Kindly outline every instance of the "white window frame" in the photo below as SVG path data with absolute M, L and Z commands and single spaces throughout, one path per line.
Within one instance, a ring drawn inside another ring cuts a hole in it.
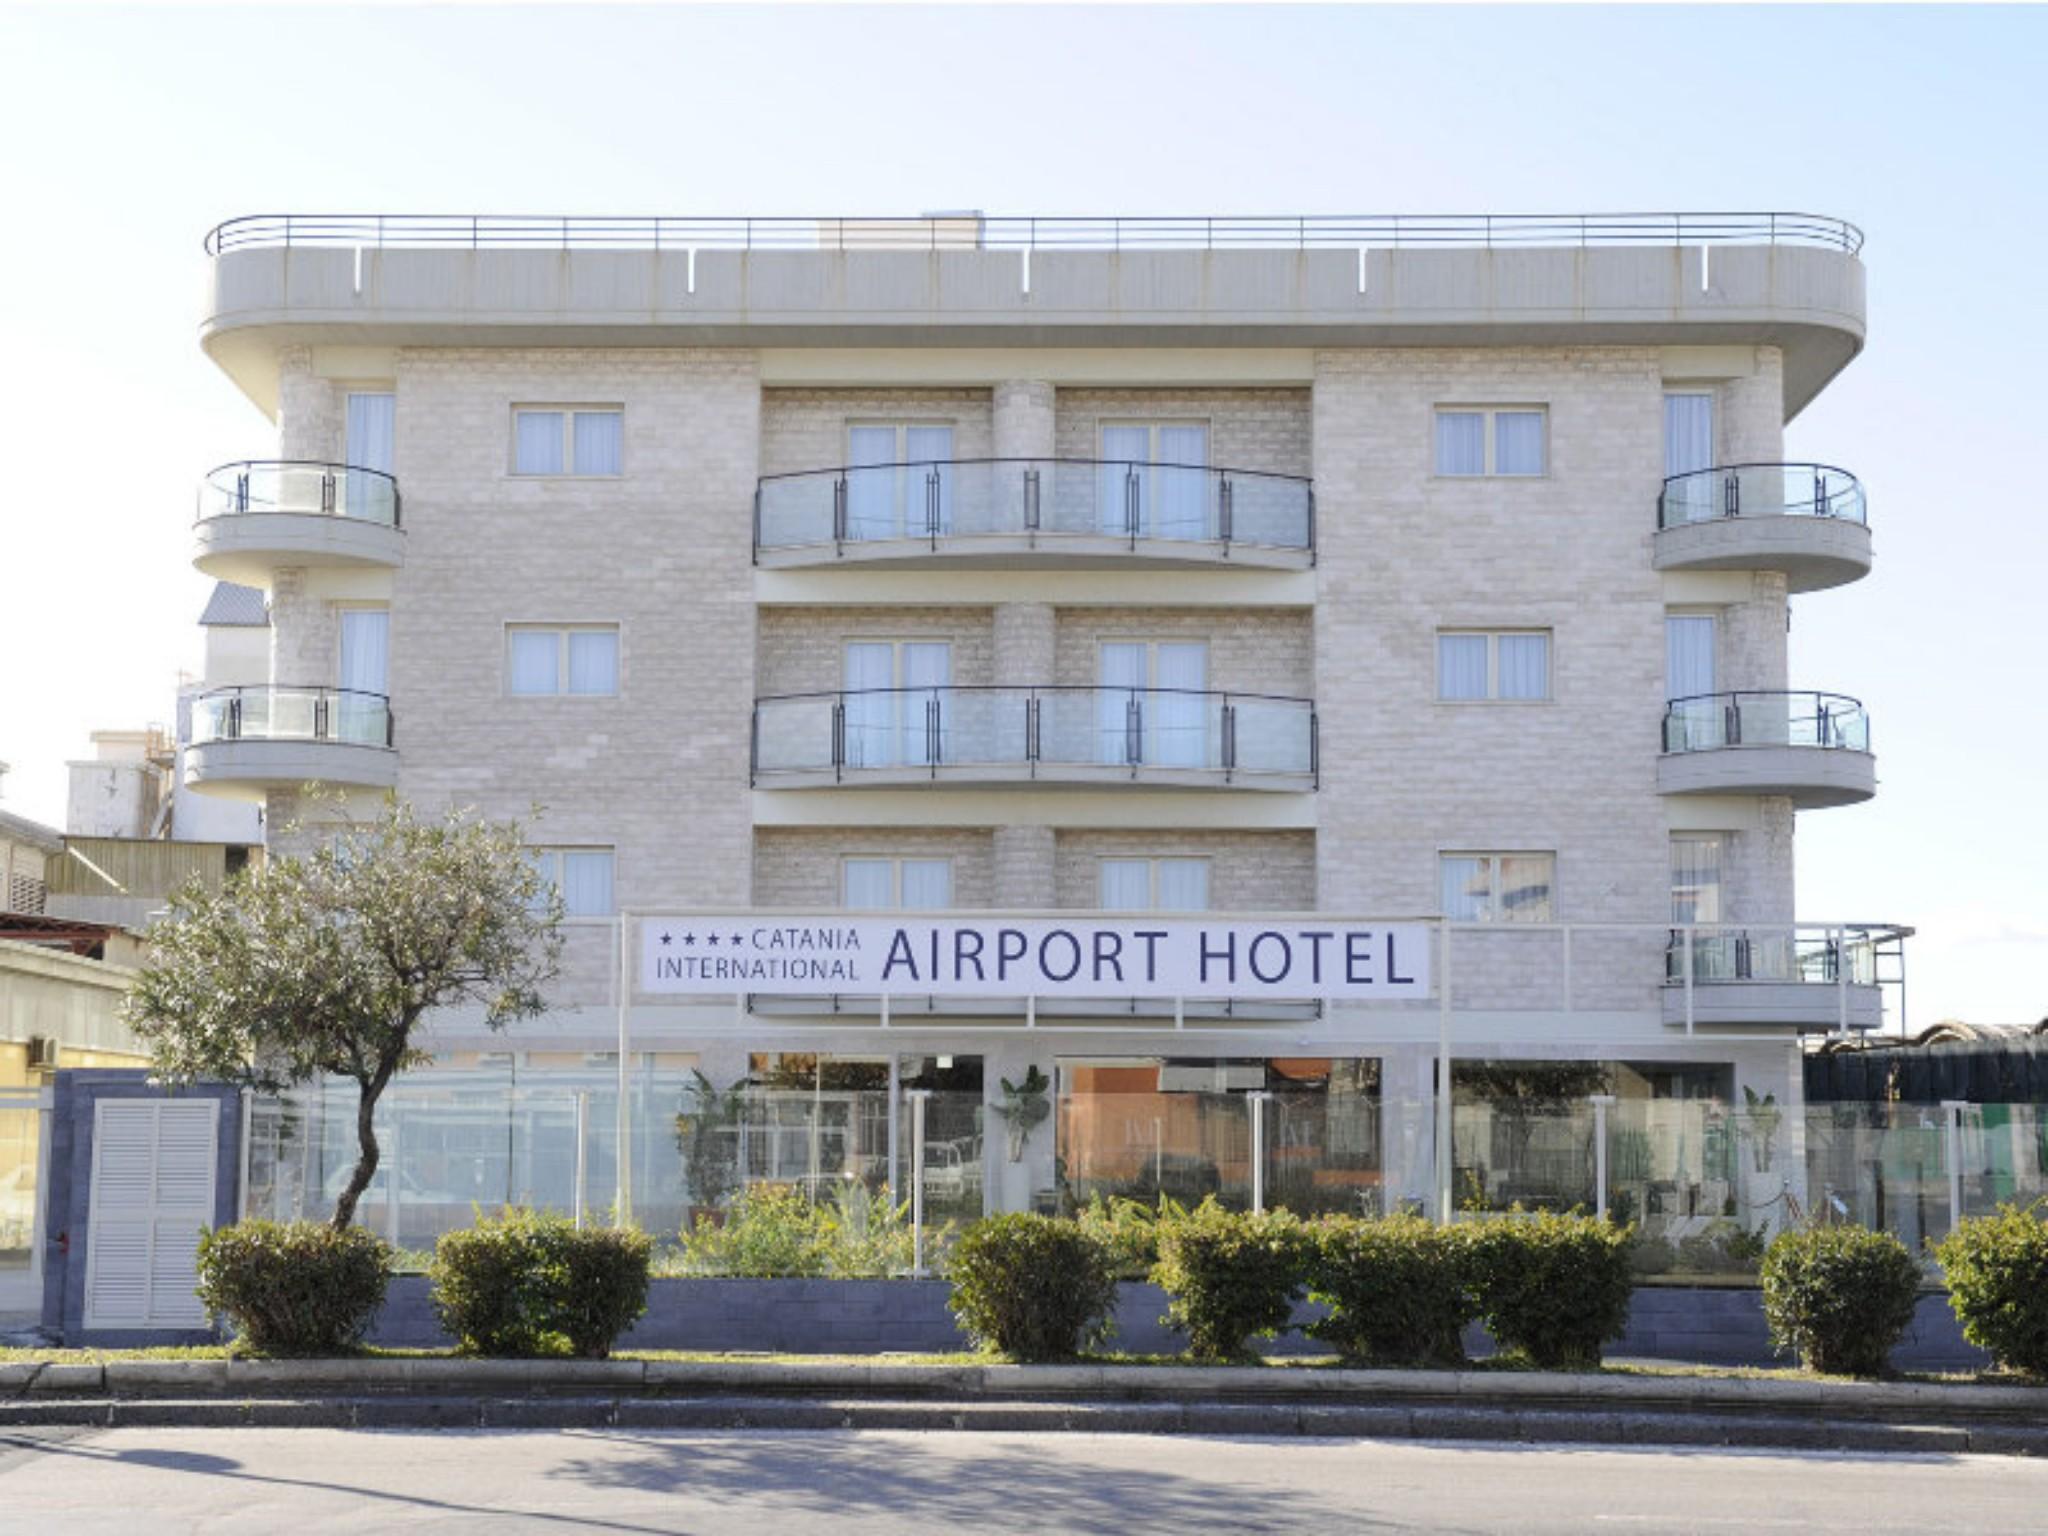
M 951 531 L 955 494 L 955 467 L 959 461 L 959 423 L 952 419 L 885 418 L 881 419 L 847 418 L 844 430 L 844 461 L 846 475 L 872 476 L 885 469 L 894 471 L 889 487 L 885 537 L 920 537 L 925 531 L 925 475 L 909 467 L 913 464 L 937 464 L 941 484 L 938 532 Z M 893 435 L 892 458 L 880 464 L 857 462 L 852 439 L 856 431 L 890 431 Z M 945 430 L 949 436 L 948 452 L 943 459 L 912 459 L 907 441 L 911 430 Z M 857 536 L 873 538 L 875 533 L 864 531 Z
M 1488 892 L 1485 912 L 1476 918 L 1459 920 L 1499 924 L 1556 922 L 1559 903 L 1558 862 L 1555 850 L 1533 849 L 1488 849 L 1446 848 L 1439 851 L 1437 859 L 1437 882 L 1438 898 L 1441 903 L 1445 862 L 1454 859 L 1484 861 L 1488 867 Z M 1549 861 L 1549 910 L 1539 916 L 1524 916 L 1503 910 L 1501 868 L 1507 859 L 1544 859 Z
M 1440 703 L 1459 705 L 1488 704 L 1524 705 L 1553 703 L 1555 698 L 1556 643 L 1554 630 L 1545 628 L 1508 628 L 1489 630 L 1445 626 L 1436 632 L 1436 700 Z M 1503 638 L 1538 638 L 1545 641 L 1545 692 L 1539 696 L 1504 697 L 1500 692 L 1500 643 Z M 1453 696 L 1445 694 L 1442 641 L 1447 638 L 1478 638 L 1487 641 L 1487 669 L 1486 692 L 1480 696 Z
M 1432 478 L 1450 480 L 1501 479 L 1534 480 L 1548 478 L 1551 467 L 1548 405 L 1540 403 L 1482 405 L 1470 403 L 1442 402 L 1433 407 L 1429 445 Z M 1477 474 L 1448 473 L 1442 469 L 1438 449 L 1439 420 L 1446 415 L 1480 415 L 1483 419 L 1483 469 Z M 1542 466 L 1538 471 L 1502 471 L 1497 466 L 1497 418 L 1501 415 L 1533 414 L 1539 417 Z
M 563 844 L 529 845 L 526 851 L 540 869 L 542 876 L 558 894 L 563 891 L 563 860 L 565 855 L 584 854 L 603 854 L 610 862 L 611 902 L 604 913 L 570 913 L 565 909 L 564 922 L 579 924 L 610 924 L 618 913 L 617 888 L 618 871 L 615 844 Z
M 515 699 L 576 698 L 582 699 L 617 698 L 623 693 L 623 651 L 620 625 L 613 623 L 552 624 L 519 622 L 505 624 L 502 648 L 502 684 L 505 697 Z M 549 693 L 513 689 L 512 645 L 514 634 L 553 634 L 556 638 L 556 688 Z M 571 636 L 580 634 L 605 634 L 613 637 L 614 655 L 613 667 L 614 687 L 608 692 L 572 691 L 569 685 Z
M 511 409 L 511 425 L 508 443 L 509 475 L 514 478 L 543 480 L 556 479 L 587 479 L 612 480 L 624 478 L 625 470 L 624 405 L 617 403 L 554 403 L 526 402 L 514 404 Z M 610 414 L 619 418 L 620 466 L 617 471 L 579 471 L 575 463 L 575 420 L 578 415 Z M 562 435 L 562 469 L 553 471 L 529 471 L 520 469 L 518 459 L 519 420 L 523 415 L 560 415 Z
M 1130 910 L 1163 911 L 1160 893 L 1162 865 L 1171 864 L 1201 865 L 1204 870 L 1203 883 L 1208 902 L 1199 910 L 1214 911 L 1214 859 L 1211 855 L 1110 853 L 1097 855 L 1096 895 L 1098 908 L 1102 910 Z M 1147 865 L 1148 901 L 1144 909 L 1113 909 L 1106 904 L 1104 888 L 1107 866 L 1111 864 L 1143 864 Z
M 1725 922 L 1728 861 L 1730 838 L 1723 832 L 1683 832 L 1670 834 L 1669 878 L 1672 921 L 1674 925 L 1684 923 L 1714 926 Z M 1678 843 L 1712 844 L 1714 850 L 1712 864 L 1715 914 L 1708 916 L 1698 916 L 1698 894 L 1709 887 L 1702 884 L 1681 886 L 1677 878 L 1679 870 L 1676 854 Z M 1695 913 L 1691 918 L 1680 918 L 1681 891 L 1687 892 Z
M 1187 467 L 1206 469 L 1214 468 L 1215 433 L 1213 419 L 1205 416 L 1180 418 L 1163 416 L 1130 418 L 1107 417 L 1098 419 L 1096 426 L 1096 452 L 1098 460 L 1113 462 L 1129 462 L 1128 458 L 1109 455 L 1102 439 L 1109 430 L 1144 430 L 1147 434 L 1146 463 L 1185 463 L 1180 460 L 1166 460 L 1161 457 L 1159 438 L 1162 429 L 1200 428 L 1204 433 L 1204 463 Z
M 839 860 L 839 902 L 842 909 L 851 909 L 847 896 L 848 867 L 854 864 L 888 864 L 890 872 L 890 900 L 886 907 L 871 910 L 901 911 L 910 910 L 949 910 L 957 905 L 956 862 L 951 855 L 932 855 L 863 852 L 842 854 Z M 903 906 L 903 874 L 905 864 L 943 865 L 947 872 L 947 903 L 943 909 L 908 909 Z

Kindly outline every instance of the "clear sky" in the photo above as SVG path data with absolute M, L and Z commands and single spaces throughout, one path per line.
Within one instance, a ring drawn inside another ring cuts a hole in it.
M 224 216 L 255 211 L 887 213 L 967 206 L 1008 213 L 1803 210 L 1848 216 L 1869 232 L 1869 349 L 1788 431 L 1788 455 L 1849 466 L 1869 484 L 1878 569 L 1866 582 L 1794 603 L 1793 684 L 1855 693 L 1869 704 L 1883 788 L 1872 804 L 1800 817 L 1801 916 L 1912 922 L 1910 1019 L 2032 1020 L 2048 1012 L 2048 705 L 2042 677 L 2048 502 L 2041 479 L 2048 330 L 2048 10 L 2015 8 L 845 9 L 116 10 L 73 4 L 0 13 L 0 434 L 7 474 L 0 486 L 0 747 L 7 809 L 62 824 L 66 759 L 87 755 L 89 730 L 165 719 L 179 667 L 198 667 L 196 617 L 209 587 L 188 562 L 194 486 L 210 465 L 270 451 L 271 430 L 196 347 L 205 230 Z

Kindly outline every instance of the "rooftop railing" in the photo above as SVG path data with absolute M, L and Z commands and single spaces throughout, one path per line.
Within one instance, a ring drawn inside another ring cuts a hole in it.
M 1861 524 L 1868 522 L 1865 489 L 1850 472 L 1821 463 L 1723 465 L 1667 478 L 1658 500 L 1659 529 L 1726 518 L 1781 515 L 1832 518 Z
M 1784 746 L 1869 752 L 1869 721 L 1862 702 L 1845 695 L 1803 691 L 1745 691 L 1692 696 L 1668 701 L 1662 728 L 1663 749 L 1667 754 L 1743 746 Z
M 400 524 L 401 507 L 396 478 L 380 470 L 316 461 L 244 461 L 223 465 L 208 473 L 199 494 L 198 519 L 257 513 L 345 516 L 394 527 Z
M 218 689 L 200 695 L 194 700 L 192 741 L 195 746 L 218 741 L 265 740 L 315 741 L 388 748 L 393 745 L 393 716 L 386 695 L 342 688 L 253 685 Z
M 636 216 L 328 213 L 247 215 L 224 221 L 204 238 L 208 255 L 242 249 L 331 247 L 694 251 L 1057 250 L 1259 250 L 1748 245 L 1801 246 L 1859 253 L 1864 233 L 1847 220 L 1803 211 L 1500 214 L 1001 215 L 970 212 L 921 215 Z
M 1316 717 L 1312 700 L 1215 691 L 1050 685 L 1046 686 L 941 686 L 851 690 L 760 698 L 754 711 L 752 765 L 756 778 L 782 773 L 833 775 L 834 780 L 877 770 L 923 774 L 935 779 L 949 769 L 1020 769 L 1035 777 L 1048 770 L 1107 770 L 1136 779 L 1149 770 L 1181 770 L 1232 775 L 1314 775 L 1317 765 Z
M 1010 536 L 1053 545 L 1062 539 L 1109 537 L 1136 547 L 1145 540 L 1219 545 L 1225 554 L 1232 544 L 1309 552 L 1314 542 L 1313 484 L 1305 477 L 1162 462 L 1008 458 L 919 461 L 822 469 L 761 477 L 757 494 L 755 542 L 758 551 L 895 540 L 923 540 L 936 549 L 939 539 Z

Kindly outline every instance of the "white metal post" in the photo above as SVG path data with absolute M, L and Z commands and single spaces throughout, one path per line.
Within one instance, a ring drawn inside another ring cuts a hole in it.
M 1440 921 L 1438 978 L 1439 996 L 1439 1029 L 1435 1116 L 1435 1149 L 1438 1222 L 1448 1225 L 1453 1217 L 1452 1136 L 1452 1013 L 1451 930 L 1447 921 Z
M 1961 1217 L 1963 1196 L 1962 1159 L 1962 1120 L 1964 1112 L 1969 1106 L 1968 1101 L 1946 1100 L 1941 1102 L 1944 1115 L 1944 1150 L 1946 1163 L 1949 1200 L 1948 1232 L 1953 1233 Z
M 246 1220 L 249 1214 L 248 1199 L 252 1142 L 253 1094 L 248 1087 L 240 1089 L 240 1108 L 239 1163 L 237 1205 L 238 1220 Z M 38 1164 L 42 1168 L 48 1164 Z
M 399 1246 L 400 1159 L 402 1154 L 401 1125 L 402 1117 L 399 1103 L 394 1098 L 391 1102 L 390 1131 L 390 1156 L 385 1168 L 387 1181 L 387 1240 L 394 1248 Z
M 1690 1036 L 1695 1033 L 1695 993 L 1694 988 L 1695 952 L 1697 929 L 1689 925 L 1682 930 L 1682 965 L 1685 1033 Z
M 617 1138 L 616 1167 L 617 1171 L 613 1226 L 622 1229 L 631 1226 L 631 1162 L 630 1053 L 629 1011 L 631 992 L 629 933 L 630 913 L 622 912 L 619 918 L 617 995 L 617 1102 L 615 1119 Z
M 573 1191 L 575 1213 L 574 1224 L 579 1231 L 584 1227 L 587 1200 L 587 1186 L 588 1090 L 578 1090 L 574 1097 L 574 1125 L 575 1145 Z
M 1616 1101 L 1616 1096 L 1611 1094 L 1596 1094 L 1588 1097 L 1594 1112 L 1596 1217 L 1606 1220 L 1609 1204 L 1608 1110 Z
M 924 1204 L 925 1182 L 924 1157 L 926 1106 L 931 1090 L 919 1088 L 907 1091 L 911 1106 L 911 1171 L 913 1238 L 913 1277 L 923 1278 L 927 1273 L 924 1252 Z
M 1264 1133 L 1265 1107 L 1271 1096 L 1269 1092 L 1261 1090 L 1249 1093 L 1251 1152 L 1251 1207 L 1254 1214 L 1265 1210 L 1265 1142 Z

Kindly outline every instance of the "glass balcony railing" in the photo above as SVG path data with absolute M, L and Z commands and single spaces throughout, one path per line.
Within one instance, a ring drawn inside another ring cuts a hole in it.
M 1750 464 L 1716 467 L 1667 478 L 1658 500 L 1658 525 L 1660 529 L 1735 517 L 1766 516 L 1820 517 L 1867 524 L 1866 495 L 1860 482 L 1847 471 L 1823 464 L 1795 463 L 1791 464 Z
M 393 744 L 393 715 L 386 695 L 345 689 L 253 686 L 213 690 L 194 699 L 192 741 L 195 746 L 220 741 L 262 740 L 314 741 L 390 748 Z
M 938 541 L 1002 535 L 1054 546 L 1062 539 L 1118 539 L 1133 548 L 1146 541 L 1310 552 L 1315 545 L 1313 484 L 1304 477 L 1169 463 L 1064 459 L 970 459 L 843 467 L 763 477 L 757 489 L 755 539 L 757 552 L 887 541 Z
M 838 778 L 873 770 L 924 770 L 936 777 L 947 768 L 1024 768 L 1033 775 L 1060 768 L 1125 770 L 1135 778 L 1147 769 L 1314 776 L 1317 768 L 1317 724 L 1313 700 L 1224 692 L 1082 686 L 940 687 L 834 691 L 757 699 L 753 723 L 752 765 L 755 775 L 831 772 Z
M 1828 985 L 1876 986 L 1880 981 L 1878 962 L 1880 951 L 1890 946 L 1894 952 L 1905 931 L 1894 927 L 1797 928 L 1749 926 L 1690 931 L 1691 979 L 1694 983 L 1759 982 Z M 1686 980 L 1687 933 L 1674 929 L 1666 950 L 1666 980 L 1677 983 Z
M 1784 746 L 1869 752 L 1869 720 L 1860 701 L 1845 695 L 1799 691 L 1749 691 L 1700 695 L 1668 701 L 1662 727 L 1663 750 L 1670 754 L 1741 746 Z
M 224 465 L 208 473 L 199 495 L 198 519 L 255 513 L 342 516 L 396 528 L 401 524 L 401 504 L 395 477 L 380 470 L 314 461 L 246 461 Z

